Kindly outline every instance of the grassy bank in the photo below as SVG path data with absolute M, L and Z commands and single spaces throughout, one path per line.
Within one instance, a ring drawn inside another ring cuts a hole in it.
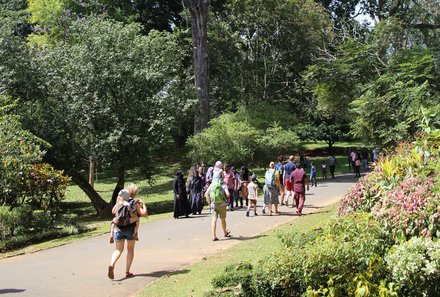
M 242 262 L 256 263 L 272 252 L 282 252 L 281 244 L 277 238 L 277 233 L 282 232 L 297 231 L 306 232 L 324 224 L 336 215 L 337 204 L 335 204 L 324 208 L 314 213 L 301 217 L 267 232 L 263 233 L 255 238 L 240 243 L 232 248 L 226 250 L 217 255 L 209 257 L 207 259 L 167 276 L 163 277 L 140 292 L 135 296 L 144 297 L 157 297 L 164 296 L 169 297 L 194 296 L 203 296 L 204 293 L 212 289 L 211 280 L 216 276 L 222 273 L 226 265 Z

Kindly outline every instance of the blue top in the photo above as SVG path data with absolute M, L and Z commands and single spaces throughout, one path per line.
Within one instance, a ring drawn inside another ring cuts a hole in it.
M 316 167 L 315 166 L 311 166 L 311 169 L 310 176 L 316 176 Z
M 285 175 L 285 179 L 289 179 L 292 172 L 296 169 L 296 165 L 293 162 L 289 161 L 288 163 L 284 165 Z

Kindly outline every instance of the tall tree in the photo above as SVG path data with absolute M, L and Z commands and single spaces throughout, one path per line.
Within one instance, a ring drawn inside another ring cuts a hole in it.
M 209 6 L 209 0 L 185 0 L 185 4 L 191 15 L 191 23 L 193 46 L 193 57 L 195 81 L 198 101 L 198 107 L 195 114 L 194 121 L 194 132 L 197 133 L 207 126 L 210 119 L 209 85 L 209 62 L 207 36 L 207 30 Z
M 279 0 L 236 0 L 230 2 L 228 7 L 231 11 L 227 20 L 235 33 L 237 40 L 236 44 L 240 47 L 242 55 L 241 60 L 241 75 L 240 84 L 242 102 L 253 104 L 260 100 L 284 103 L 287 109 L 300 114 L 303 109 L 304 98 L 300 91 L 300 74 L 311 61 L 312 56 L 317 53 L 317 49 L 324 44 L 325 39 L 331 34 L 331 24 L 323 7 L 315 2 L 309 0 L 301 1 Z
M 92 188 L 82 172 L 87 166 L 90 155 L 99 160 L 100 164 L 114 168 L 117 178 L 115 194 L 124 184 L 127 165 L 138 167 L 148 177 L 153 166 L 151 157 L 159 149 L 169 127 L 168 90 L 173 88 L 180 55 L 173 35 L 166 32 L 153 31 L 147 36 L 141 36 L 138 25 L 128 25 L 99 18 L 88 18 L 73 23 L 68 32 L 69 38 L 35 57 L 40 58 L 41 69 L 46 69 L 44 89 L 45 95 L 36 102 L 27 102 L 28 124 L 34 133 L 53 145 L 47 154 L 48 160 L 59 168 L 63 168 L 89 197 L 99 215 L 104 216 L 110 213 L 110 203 Z

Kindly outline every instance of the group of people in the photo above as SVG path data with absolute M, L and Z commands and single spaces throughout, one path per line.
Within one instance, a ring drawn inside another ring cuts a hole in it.
M 362 166 L 366 171 L 369 167 L 369 154 L 367 149 L 358 150 L 354 149 L 349 149 L 347 154 L 347 158 L 349 170 L 350 172 L 352 169 L 355 174 L 355 178 L 360 177 L 360 171 Z M 371 162 L 375 163 L 378 160 L 379 156 L 379 150 L 376 148 L 371 151 Z
M 231 211 L 246 206 L 246 217 L 250 216 L 251 211 L 257 217 L 257 201 L 259 190 L 263 189 L 264 205 L 261 213 L 271 215 L 280 215 L 279 206 L 296 206 L 296 214 L 301 216 L 305 201 L 305 192 L 309 190 L 310 185 L 317 187 L 317 169 L 314 162 L 310 162 L 310 174 L 309 178 L 303 167 L 307 166 L 306 156 L 300 155 L 299 162 L 295 162 L 294 156 L 290 156 L 288 162 L 284 163 L 283 155 L 278 157 L 278 163 L 270 162 L 264 177 L 264 184 L 259 182 L 256 175 L 245 166 L 241 167 L 239 173 L 234 166 L 217 161 L 213 167 L 209 167 L 206 171 L 203 165 L 191 168 L 185 182 L 183 170 L 178 170 L 173 182 L 174 202 L 174 218 L 177 219 L 182 216 L 196 215 L 201 213 L 205 204 L 210 205 L 210 211 L 213 215 L 211 226 L 212 240 L 218 241 L 216 229 L 218 217 L 220 219 L 224 237 L 230 237 L 231 233 L 227 228 L 226 218 L 227 210 Z M 134 184 L 130 184 L 119 192 L 117 202 L 111 211 L 115 216 L 112 222 L 111 227 L 110 243 L 116 242 L 116 250 L 113 252 L 107 274 L 110 279 L 114 279 L 114 268 L 124 249 L 125 241 L 127 241 L 126 277 L 132 276 L 130 269 L 134 256 L 135 242 L 138 238 L 139 218 L 148 216 L 147 208 L 140 200 L 135 198 L 139 191 L 138 187 Z M 328 161 L 330 172 L 333 179 L 337 162 L 335 156 L 329 156 Z M 322 177 L 327 179 L 327 162 L 322 160 L 321 169 Z
M 257 217 L 257 201 L 259 189 L 263 190 L 264 201 L 263 214 L 274 215 L 279 215 L 279 197 L 281 197 L 281 205 L 289 206 L 289 199 L 292 199 L 291 204 L 293 208 L 295 204 L 297 214 L 301 216 L 305 200 L 305 191 L 309 189 L 309 180 L 305 171 L 302 167 L 302 162 L 294 163 L 294 156 L 290 156 L 289 161 L 284 165 L 282 156 L 279 156 L 277 164 L 270 162 L 269 167 L 264 176 L 264 185 L 259 182 L 256 175 L 245 166 L 241 167 L 239 173 L 234 166 L 217 161 L 213 167 L 209 167 L 205 172 L 203 165 L 191 168 L 188 178 L 185 183 L 183 171 L 179 169 L 173 182 L 174 200 L 174 218 L 185 216 L 200 214 L 204 205 L 208 204 L 213 215 L 212 226 L 212 240 L 217 241 L 216 227 L 218 218 L 220 218 L 224 236 L 229 237 L 231 232 L 227 229 L 226 216 L 227 211 L 246 207 L 246 217 L 250 216 L 251 211 Z M 312 161 L 312 177 L 316 187 L 316 168 Z

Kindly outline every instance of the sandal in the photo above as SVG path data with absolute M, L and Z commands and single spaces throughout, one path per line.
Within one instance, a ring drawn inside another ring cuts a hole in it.
M 133 277 L 134 275 L 134 274 L 130 272 L 126 272 L 126 278 Z
M 231 237 L 229 229 L 226 234 L 225 233 L 224 237 Z
M 218 241 L 219 239 L 216 237 L 211 240 L 215 241 Z
M 114 279 L 114 270 L 113 266 L 108 266 L 108 276 L 110 279 Z

